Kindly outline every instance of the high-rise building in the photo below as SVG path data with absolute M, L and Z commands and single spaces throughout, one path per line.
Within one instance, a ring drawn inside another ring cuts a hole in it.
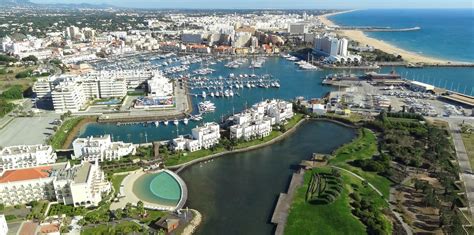
M 77 112 L 82 109 L 85 105 L 87 100 L 82 87 L 79 83 L 72 81 L 67 81 L 59 83 L 52 92 L 52 96 L 53 104 L 55 111 L 59 113 L 63 113 L 69 111 L 73 112 Z
M 290 23 L 288 27 L 288 32 L 291 34 L 303 34 L 308 33 L 308 29 L 305 23 Z

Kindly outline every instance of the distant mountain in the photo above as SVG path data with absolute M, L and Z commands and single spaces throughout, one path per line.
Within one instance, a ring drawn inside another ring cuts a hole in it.
M 34 3 L 32 3 L 28 0 L 0 0 L 0 5 L 7 7 L 22 6 L 27 6 L 34 5 Z
M 34 3 L 29 0 L 0 0 L 0 6 L 11 7 L 35 7 L 56 8 L 91 8 L 98 9 L 111 8 L 115 8 L 115 6 L 108 4 L 94 4 L 84 3 L 66 4 L 62 3 L 52 4 L 42 4 Z

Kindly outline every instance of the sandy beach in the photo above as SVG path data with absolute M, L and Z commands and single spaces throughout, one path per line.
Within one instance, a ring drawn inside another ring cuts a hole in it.
M 344 36 L 358 42 L 363 45 L 369 45 L 388 53 L 397 55 L 401 55 L 404 60 L 410 63 L 438 64 L 446 64 L 450 62 L 450 61 L 430 57 L 422 55 L 409 51 L 399 48 L 391 44 L 384 41 L 369 37 L 363 32 L 359 30 L 341 30 L 337 32 L 342 36 Z M 319 16 L 320 21 L 324 24 L 330 27 L 337 26 L 337 25 L 327 18 L 334 15 L 347 13 L 357 10 L 351 10 L 349 11 L 345 11 L 327 14 Z

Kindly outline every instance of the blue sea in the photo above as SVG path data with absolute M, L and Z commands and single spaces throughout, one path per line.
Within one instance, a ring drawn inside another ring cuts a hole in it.
M 372 9 L 368 10 L 362 10 L 336 15 L 329 18 L 338 25 L 353 26 L 383 26 L 395 28 L 400 28 L 421 27 L 421 30 L 408 32 L 369 32 L 367 35 L 387 42 L 404 49 L 432 57 L 454 61 L 469 62 L 474 63 L 474 9 L 378 9 Z

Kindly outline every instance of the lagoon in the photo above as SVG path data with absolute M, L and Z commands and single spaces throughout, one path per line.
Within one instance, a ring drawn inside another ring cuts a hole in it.
M 232 153 L 209 162 L 191 166 L 183 171 L 180 175 L 186 183 L 188 188 L 188 206 L 201 212 L 204 218 L 202 223 L 198 228 L 197 234 L 272 234 L 275 226 L 269 222 L 279 194 L 286 191 L 292 174 L 302 160 L 310 158 L 312 153 L 329 153 L 354 138 L 356 134 L 355 130 L 331 122 L 310 120 L 303 123 L 291 135 L 276 143 L 259 149 L 241 153 Z

